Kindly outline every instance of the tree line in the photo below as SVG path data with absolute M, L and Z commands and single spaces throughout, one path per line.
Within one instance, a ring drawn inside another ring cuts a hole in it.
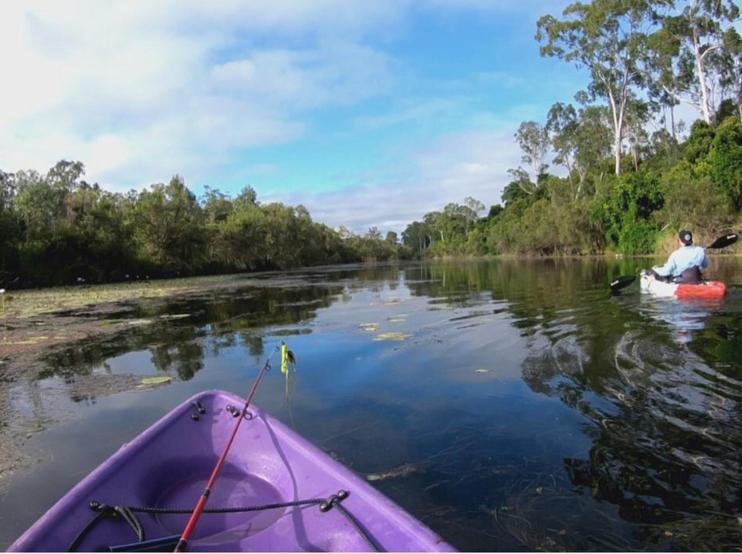
M 554 103 L 542 122 L 523 121 L 514 136 L 522 151 L 522 165 L 509 171 L 511 178 L 502 195 L 502 203 L 479 217 L 484 208 L 471 198 L 462 205 L 451 204 L 406 226 L 402 241 L 419 256 L 474 255 L 506 253 L 581 254 L 617 251 L 629 254 L 652 253 L 680 227 L 689 227 L 713 234 L 740 225 L 742 192 L 742 39 L 734 26 L 740 21 L 740 9 L 733 0 L 595 0 L 566 7 L 560 18 L 548 14 L 538 20 L 536 36 L 542 56 L 553 57 L 585 70 L 589 76 L 588 87 L 575 93 L 575 103 Z M 680 103 L 695 107 L 700 117 L 688 130 L 675 116 Z M 548 171 L 559 167 L 562 177 Z
M 177 174 L 167 183 L 159 183 L 139 192 L 133 190 L 125 194 L 111 192 L 84 180 L 84 166 L 81 162 L 60 161 L 44 175 L 34 171 L 0 172 L 0 287 L 35 286 L 83 282 L 90 283 L 270 269 L 376 260 L 382 261 L 410 255 L 410 250 L 400 244 L 394 231 L 383 237 L 378 229 L 372 227 L 366 235 L 354 234 L 343 228 L 336 230 L 313 220 L 305 207 L 259 202 L 255 190 L 247 186 L 234 198 L 210 188 L 198 199 Z
M 538 20 L 536 36 L 543 54 L 587 70 L 589 85 L 575 94 L 574 103 L 554 103 L 541 122 L 523 121 L 514 136 L 522 151 L 522 165 L 509 171 L 511 178 L 502 195 L 502 203 L 489 208 L 469 197 L 410 223 L 403 232 L 401 245 L 394 231 L 383 236 L 375 227 L 362 236 L 314 222 L 305 207 L 259 202 L 254 190 L 248 186 L 234 198 L 212 188 L 198 199 L 178 176 L 139 192 L 113 193 L 85 180 L 82 162 L 60 161 L 44 175 L 32 170 L 0 174 L 0 288 L 256 270 L 413 257 L 530 253 L 547 255 L 596 253 L 614 251 L 632 254 L 652 253 L 681 226 L 716 234 L 741 225 L 742 197 L 742 39 L 736 29 L 741 13 L 734 0 L 594 0 L 570 4 L 559 17 L 547 15 Z M 695 107 L 700 117 L 688 130 L 674 115 L 681 102 Z

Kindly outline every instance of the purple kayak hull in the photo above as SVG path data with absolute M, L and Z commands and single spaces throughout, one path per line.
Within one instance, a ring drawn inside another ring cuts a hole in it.
M 281 423 L 258 408 L 251 406 L 252 419 L 243 422 L 207 504 L 207 509 L 278 504 L 307 499 L 326 499 L 344 489 L 350 494 L 340 504 L 357 521 L 356 525 L 336 507 L 324 512 L 315 504 L 234 513 L 202 514 L 189 544 L 188 551 L 368 551 L 374 549 L 358 525 L 378 548 L 389 551 L 454 551 L 450 545 L 371 486 Z M 234 406 L 241 410 L 244 401 L 227 392 L 211 391 L 194 396 L 176 408 L 118 451 L 80 482 L 10 546 L 9 551 L 65 551 L 96 514 L 89 504 L 94 500 L 111 506 L 193 508 L 235 424 L 235 419 L 226 407 Z M 78 551 L 93 551 L 138 542 L 133 527 L 120 518 L 107 517 L 94 524 L 79 544 Z M 188 514 L 155 514 L 136 512 L 136 520 L 142 527 L 147 540 L 180 534 L 187 520 Z M 206 409 L 197 421 L 192 420 L 193 404 L 198 401 Z

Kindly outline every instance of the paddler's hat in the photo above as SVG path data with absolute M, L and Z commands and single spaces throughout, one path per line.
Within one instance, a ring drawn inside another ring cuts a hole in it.
M 682 243 L 687 246 L 687 245 L 691 245 L 693 241 L 692 233 L 690 231 L 686 230 L 681 230 L 679 234 L 679 238 Z

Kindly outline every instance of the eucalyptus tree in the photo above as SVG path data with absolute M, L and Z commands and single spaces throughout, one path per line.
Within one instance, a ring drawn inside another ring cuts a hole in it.
M 720 83 L 722 90 L 722 94 L 728 94 L 729 99 L 733 101 L 736 107 L 737 115 L 742 121 L 742 37 L 734 27 L 730 27 L 724 34 L 724 48 L 727 55 L 722 58 L 720 66 Z
M 430 231 L 429 239 L 430 238 L 429 244 L 432 245 L 440 239 L 441 242 L 446 242 L 446 234 L 442 224 L 445 215 L 441 212 L 436 211 L 427 213 L 423 217 L 423 223 Z
M 536 122 L 532 121 L 527 121 L 521 123 L 514 136 L 521 149 L 522 153 L 521 161 L 530 166 L 531 172 L 533 179 L 528 179 L 528 182 L 537 183 L 548 167 L 546 161 L 550 148 L 549 139 L 547 129 Z M 534 190 L 523 190 L 529 194 L 534 192 Z
M 590 171 L 596 167 L 610 154 L 611 140 L 608 116 L 604 107 L 596 106 L 585 106 L 578 110 L 570 104 L 556 103 L 549 109 L 546 126 L 551 145 L 555 153 L 554 163 L 564 166 L 568 172 L 570 182 L 573 182 L 573 176 L 577 175 L 577 182 L 574 191 L 574 201 L 578 200 L 583 195 Z
M 465 205 L 454 203 L 448 203 L 444 208 L 442 216 L 438 220 L 441 229 L 449 239 L 453 239 L 457 235 L 465 235 L 468 231 L 470 225 L 476 218 L 476 212 Z
M 650 41 L 653 73 L 657 83 L 664 93 L 679 102 L 687 103 L 697 108 L 706 123 L 713 124 L 716 110 L 727 91 L 734 96 L 740 116 L 742 116 L 741 98 L 742 92 L 742 49 L 739 35 L 734 26 L 740 15 L 740 8 L 735 0 L 657 0 L 656 17 L 661 27 L 653 33 Z
M 528 172 L 521 167 L 514 169 L 508 169 L 507 172 L 510 176 L 512 180 L 506 188 L 512 185 L 518 188 L 521 193 L 526 196 L 533 195 L 537 192 L 538 186 L 536 182 L 532 181 Z M 508 202 L 503 195 L 503 201 Z
M 566 104 L 559 102 L 551 106 L 547 116 L 547 122 L 545 128 L 548 134 L 550 143 L 555 153 L 554 162 L 558 165 L 564 166 L 567 170 L 570 181 L 575 168 L 575 159 L 577 147 L 576 142 L 576 136 L 579 125 L 577 112 L 572 104 Z
M 635 171 L 638 171 L 640 162 L 642 157 L 647 151 L 649 147 L 649 135 L 646 129 L 645 123 L 649 119 L 650 103 L 634 100 L 629 104 L 626 115 L 626 135 L 628 140 L 629 150 L 633 163 Z
M 542 56 L 556 57 L 588 69 L 591 79 L 587 92 L 590 99 L 601 98 L 607 101 L 611 111 L 613 134 L 613 144 L 616 175 L 621 173 L 621 159 L 626 113 L 630 101 L 635 98 L 644 85 L 645 77 L 647 31 L 651 25 L 651 0 L 594 0 L 589 3 L 576 2 L 563 10 L 564 19 L 560 20 L 551 15 L 542 16 L 537 23 L 536 39 L 543 44 L 540 50 Z
M 485 210 L 485 205 L 480 201 L 472 197 L 466 197 L 463 206 L 461 206 L 461 212 L 466 220 L 466 232 L 468 233 L 469 229 L 478 221 L 480 213 Z
M 413 221 L 412 223 L 408 224 L 402 233 L 402 241 L 404 245 L 412 249 L 420 259 L 431 242 L 431 231 L 426 223 L 418 221 Z

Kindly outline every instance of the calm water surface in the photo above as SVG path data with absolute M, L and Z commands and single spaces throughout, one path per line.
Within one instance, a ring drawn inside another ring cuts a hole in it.
M 26 452 L 38 462 L 15 475 L 0 501 L 0 547 L 6 547 L 65 492 L 114 451 L 184 399 L 203 389 L 219 388 L 245 395 L 263 358 L 285 339 L 300 362 L 287 390 L 279 372 L 269 373 L 255 401 L 361 476 L 374 476 L 373 484 L 461 550 L 736 550 L 741 545 L 742 351 L 742 288 L 732 287 L 724 301 L 684 303 L 640 297 L 636 284 L 611 298 L 605 283 L 649 261 L 555 260 L 497 262 L 403 265 L 399 267 L 335 268 L 266 276 L 266 287 L 214 292 L 125 315 L 141 322 L 125 333 L 51 352 L 43 375 L 14 385 L 8 399 L 18 417 L 41 429 L 29 438 Z M 80 393 L 71 383 L 82 374 L 106 379 L 125 374 L 173 376 L 173 384 L 151 390 L 93 396 Z M 742 262 L 737 259 L 714 260 L 711 275 L 742 284 Z

